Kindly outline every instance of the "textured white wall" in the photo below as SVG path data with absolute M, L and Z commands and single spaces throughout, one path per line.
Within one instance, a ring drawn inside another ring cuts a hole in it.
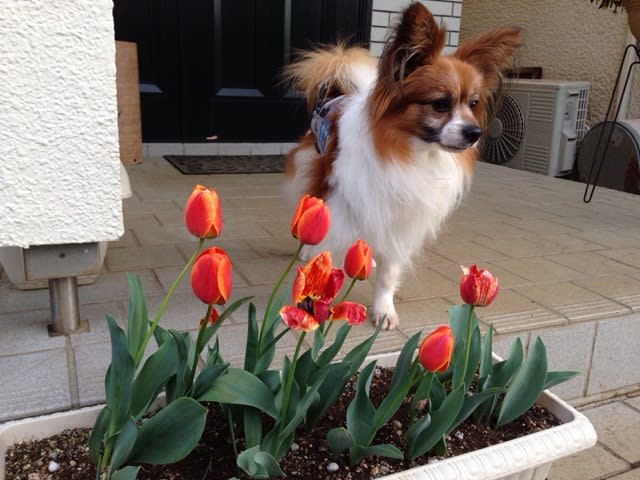
M 388 27 L 394 25 L 397 21 L 398 13 L 413 0 L 373 0 L 372 13 L 372 23 L 370 51 L 376 56 L 380 56 L 389 33 Z M 462 0 L 422 0 L 421 2 L 427 7 L 436 18 L 440 22 L 446 26 L 448 32 L 446 43 L 445 52 L 453 51 L 458 45 L 458 41 L 460 26 L 460 17 L 462 9 Z
M 517 25 L 524 28 L 524 47 L 520 51 L 519 66 L 542 66 L 544 78 L 564 80 L 585 80 L 591 82 L 589 123 L 592 125 L 603 119 L 626 41 L 627 30 L 626 13 L 614 14 L 610 11 L 601 10 L 587 0 L 540 0 L 536 1 L 508 0 L 465 0 L 461 20 L 461 42 L 474 35 L 490 29 L 508 25 Z
M 47 0 L 0 0 L 0 158 L 0 246 L 74 243 L 117 239 L 123 232 L 119 168 L 112 0 L 75 0 L 71 2 L 54 2 Z

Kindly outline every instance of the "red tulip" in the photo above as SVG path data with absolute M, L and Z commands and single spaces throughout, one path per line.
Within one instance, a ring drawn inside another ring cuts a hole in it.
M 348 250 L 345 256 L 344 263 L 344 269 L 346 274 L 351 278 L 362 280 L 366 280 L 369 276 L 372 266 L 372 253 L 370 247 L 362 240 L 357 240 Z
M 195 261 L 191 273 L 191 284 L 193 292 L 200 300 L 206 304 L 224 304 L 229 297 L 232 285 L 231 262 L 225 251 L 217 247 L 213 247 L 202 251 Z
M 291 224 L 291 229 L 292 235 L 303 243 L 309 245 L 317 245 L 324 239 L 329 229 L 330 223 L 330 215 L 328 207 L 324 201 L 316 197 L 305 195 L 299 202 L 296 211 L 293 216 Z
M 366 306 L 353 302 L 344 301 L 331 308 L 330 320 L 346 320 L 349 325 L 358 325 L 363 323 L 367 319 Z
M 200 185 L 196 185 L 193 191 L 187 200 L 184 214 L 187 230 L 192 234 L 200 238 L 215 238 L 220 234 L 222 226 L 221 207 L 216 191 Z
M 454 337 L 450 328 L 446 325 L 440 325 L 425 338 L 420 345 L 418 354 L 421 365 L 427 370 L 434 372 L 444 372 L 448 369 L 454 349 Z
M 497 295 L 499 288 L 498 279 L 493 276 L 488 270 L 480 269 L 474 264 L 469 267 L 462 267 L 463 274 L 460 280 L 460 294 L 463 301 L 467 304 L 474 306 L 486 306 L 490 305 Z

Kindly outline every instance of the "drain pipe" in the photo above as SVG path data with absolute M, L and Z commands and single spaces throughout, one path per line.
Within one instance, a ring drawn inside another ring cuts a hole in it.
M 51 322 L 48 326 L 50 336 L 63 335 L 79 331 L 85 326 L 80 319 L 78 293 L 77 277 L 66 277 L 62 278 L 49 279 L 48 283 L 50 302 Z

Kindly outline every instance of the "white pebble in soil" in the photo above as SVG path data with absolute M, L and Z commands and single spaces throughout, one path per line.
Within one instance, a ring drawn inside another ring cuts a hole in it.
M 300 448 L 300 447 L 297 443 L 293 442 L 290 447 L 290 450 L 294 452 L 299 450 Z
M 464 439 L 464 433 L 460 431 L 456 431 L 454 434 L 455 437 L 460 441 Z
M 59 464 L 52 460 L 49 463 L 48 467 L 48 471 L 52 473 L 58 470 L 59 468 Z
M 334 462 L 330 462 L 326 467 L 326 470 L 331 473 L 335 472 L 339 470 L 339 466 L 338 464 Z

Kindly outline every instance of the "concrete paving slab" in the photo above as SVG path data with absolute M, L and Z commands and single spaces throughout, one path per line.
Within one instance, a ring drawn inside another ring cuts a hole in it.
M 614 390 L 622 387 L 640 383 L 640 351 L 637 347 L 640 343 L 640 316 L 636 313 L 631 316 L 599 321 L 598 323 L 587 392 L 588 395 Z M 640 447 L 638 451 L 640 457 Z
M 0 422 L 30 416 L 71 408 L 71 398 L 67 368 L 67 356 L 64 349 L 54 349 L 16 355 L 0 356 L 0 378 L 2 378 L 2 389 L 0 389 Z
M 615 402 L 584 410 L 582 411 L 592 423 L 597 433 L 599 442 L 622 458 L 628 463 L 635 464 L 640 461 L 640 426 L 640 412 L 628 406 L 621 402 Z
M 554 462 L 548 475 L 546 480 L 592 480 L 608 478 L 613 475 L 623 472 L 629 469 L 628 463 L 615 456 L 606 450 L 602 446 L 598 445 L 588 450 L 572 455 Z

